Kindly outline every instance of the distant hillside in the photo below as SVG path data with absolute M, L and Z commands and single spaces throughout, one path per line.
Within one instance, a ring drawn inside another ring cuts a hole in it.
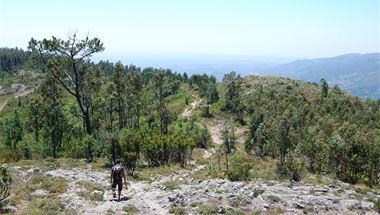
M 380 53 L 371 53 L 367 54 L 348 54 L 329 58 L 325 58 L 302 60 L 298 60 L 290 63 L 286 63 L 262 70 L 261 74 L 266 74 L 284 76 L 292 78 L 315 82 L 319 82 L 321 78 L 326 79 L 330 85 L 338 85 L 343 89 L 357 96 L 378 99 L 380 98 Z

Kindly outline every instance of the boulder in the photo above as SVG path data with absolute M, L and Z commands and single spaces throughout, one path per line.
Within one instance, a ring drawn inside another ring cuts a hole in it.
M 17 213 L 18 210 L 17 209 L 15 206 L 8 206 L 1 208 L 0 212 L 3 213 Z

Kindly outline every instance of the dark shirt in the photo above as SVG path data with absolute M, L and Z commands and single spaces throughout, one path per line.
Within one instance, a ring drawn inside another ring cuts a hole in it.
M 113 176 L 113 180 L 117 181 L 122 180 L 123 176 L 122 178 L 124 171 L 124 167 L 118 164 L 112 167 Z

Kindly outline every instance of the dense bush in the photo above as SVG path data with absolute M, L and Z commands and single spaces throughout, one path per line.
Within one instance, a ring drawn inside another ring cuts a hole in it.
M 334 88 L 329 90 L 326 82 L 322 80 L 320 86 L 316 84 L 312 85 L 303 82 L 286 79 L 267 77 L 250 77 L 243 80 L 241 92 L 246 92 L 240 99 L 240 103 L 243 103 L 244 121 L 248 122 L 249 130 L 248 138 L 245 143 L 245 148 L 247 152 L 262 158 L 268 156 L 278 159 L 278 173 L 292 177 L 293 173 L 301 171 L 305 166 L 310 171 L 315 173 L 333 175 L 346 182 L 355 183 L 360 181 L 372 185 L 379 183 L 380 163 L 380 134 L 379 130 L 380 114 L 380 101 L 362 100 L 344 93 Z M 222 89 L 226 91 L 223 100 L 227 102 L 233 89 L 238 89 L 232 84 L 234 79 L 230 77 L 230 81 L 225 83 Z

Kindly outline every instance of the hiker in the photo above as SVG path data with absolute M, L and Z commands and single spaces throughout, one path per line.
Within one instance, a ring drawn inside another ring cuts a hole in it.
M 116 190 L 115 192 L 116 186 L 118 186 L 118 201 L 120 201 L 120 198 L 123 185 L 123 180 L 124 178 L 125 189 L 127 189 L 127 183 L 126 174 L 124 168 L 120 163 L 120 159 L 116 160 L 116 165 L 113 166 L 111 172 L 110 181 L 111 179 L 112 186 L 113 198 L 116 198 Z

